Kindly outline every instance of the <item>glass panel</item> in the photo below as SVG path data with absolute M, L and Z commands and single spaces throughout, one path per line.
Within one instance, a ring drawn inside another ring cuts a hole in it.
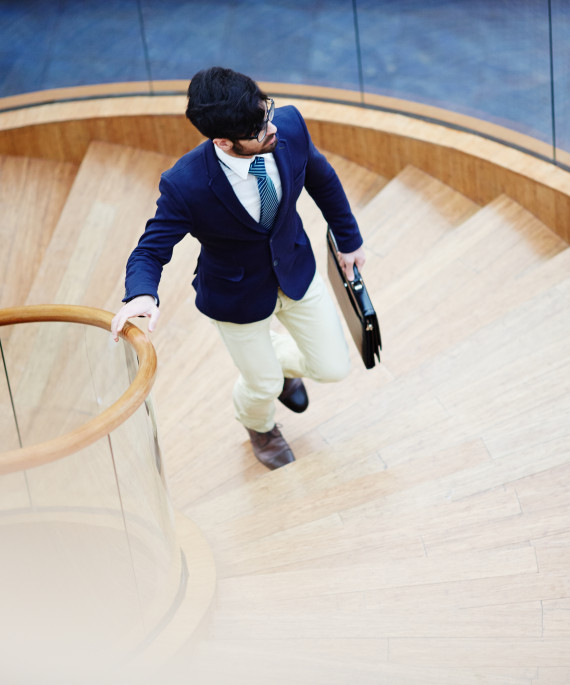
M 258 80 L 317 85 L 353 89 L 358 89 L 359 85 L 355 44 L 352 0 L 329 0 L 325 3 L 312 3 L 305 0 L 278 0 L 271 2 L 260 0 L 244 3 L 227 0 L 216 2 L 215 7 L 207 0 L 189 3 L 184 0 L 175 0 L 165 3 L 142 0 L 145 32 L 148 44 L 152 79 L 189 79 L 199 69 L 216 64 L 227 66 L 247 74 Z
M 149 630 L 158 622 L 177 593 L 180 580 L 180 552 L 176 542 L 174 515 L 165 485 L 155 415 L 150 396 L 135 413 L 109 436 L 109 444 L 134 568 L 145 624 Z M 94 388 L 101 406 L 108 406 L 134 379 L 139 366 L 133 349 L 125 344 L 116 345 L 110 336 L 106 336 L 106 344 L 101 346 L 101 331 L 92 328 L 87 340 Z M 110 357 L 116 360 L 112 374 L 108 374 Z
M 491 3 L 476 3 L 469 0 L 446 1 L 440 0 L 357 0 L 361 42 L 365 91 L 419 102 L 479 118 L 510 128 L 552 144 L 548 7 L 548 0 L 521 0 L 514 6 L 511 0 L 496 0 Z
M 68 0 L 61 2 L 46 2 L 42 0 L 2 2 L 0 10 L 0 44 L 5 47 L 0 52 L 0 96 L 5 96 L 46 89 L 115 82 L 141 81 L 144 90 L 147 77 L 137 0 L 83 0 L 79 3 Z
M 19 440 L 17 418 L 12 400 L 4 352 L 4 348 L 8 343 L 13 327 L 0 327 L 0 452 L 15 450 L 21 446 Z M 0 477 L 0 512 L 10 510 L 30 507 L 29 493 L 25 473 L 20 472 Z
M 110 435 L 67 457 L 23 472 L 0 476 L 0 547 L 7 562 L 0 565 L 0 639 L 16 660 L 3 663 L 3 673 L 17 672 L 23 652 L 31 649 L 43 668 L 49 661 L 50 673 L 57 674 L 59 665 L 51 663 L 52 655 L 60 654 L 63 643 L 70 658 L 61 668 L 97 668 L 111 660 L 122 659 L 158 632 L 175 605 L 186 580 L 176 536 L 174 514 L 165 486 L 152 401 L 148 399 L 137 411 Z M 16 389 L 17 403 L 27 438 L 59 435 L 103 410 L 122 394 L 136 374 L 138 365 L 133 349 L 125 343 L 115 344 L 108 332 L 93 327 L 61 323 L 37 323 L 4 328 L 7 365 Z
M 187 80 L 199 69 L 212 64 L 227 65 L 265 81 L 360 90 L 359 53 L 367 104 L 378 104 L 377 96 L 388 96 L 432 106 L 508 128 L 539 142 L 520 137 L 520 145 L 550 157 L 553 153 L 550 53 L 549 0 L 497 0 L 485 4 L 462 0 L 335 0 L 313 4 L 302 0 L 257 0 L 247 3 L 224 0 L 217 2 L 177 0 L 123 0 L 46 3 L 42 0 L 11 0 L 0 4 L 0 88 L 0 97 L 47 89 L 81 85 L 133 82 L 140 84 L 139 92 L 148 92 L 153 81 Z M 565 115 L 570 91 L 567 70 L 570 26 L 568 2 L 551 0 L 553 20 L 555 108 L 558 147 L 570 152 L 570 125 Z M 356 4 L 360 42 L 358 46 L 352 6 Z M 517 144 L 518 136 L 508 136 L 508 141 Z M 488 131 L 501 137 L 500 129 Z
M 29 446 L 56 437 L 72 430 L 98 415 L 120 397 L 130 384 L 126 371 L 123 344 L 115 344 L 110 335 L 94 327 L 54 322 L 3 327 L 4 355 L 23 446 Z M 97 381 L 99 387 L 95 387 L 95 377 Z
M 148 404 L 143 404 L 131 418 L 115 430 L 111 436 L 111 442 L 121 501 L 146 627 L 150 631 L 157 625 L 170 607 L 176 596 L 181 580 L 180 551 L 176 541 L 174 514 L 162 480 L 160 468 L 160 456 L 156 446 L 154 427 L 150 417 Z
M 4 350 L 4 346 L 7 342 L 8 338 L 7 332 L 0 328 L 0 452 L 16 449 L 20 448 L 18 433 L 17 419 L 14 411 L 5 361 Z
M 570 167 L 570 118 L 567 113 L 570 109 L 570 73 L 568 69 L 570 62 L 570 6 L 566 0 L 552 0 L 553 63 L 554 79 L 554 90 L 556 137 L 556 144 L 559 149 L 558 160 Z

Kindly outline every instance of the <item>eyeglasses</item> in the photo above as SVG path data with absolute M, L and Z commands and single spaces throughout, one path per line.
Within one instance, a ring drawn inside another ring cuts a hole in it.
M 274 114 L 275 106 L 273 98 L 268 98 L 269 106 L 267 109 L 267 114 L 257 134 L 255 135 L 244 138 L 246 140 L 256 140 L 260 143 L 264 140 L 267 134 L 268 124 L 272 121 Z

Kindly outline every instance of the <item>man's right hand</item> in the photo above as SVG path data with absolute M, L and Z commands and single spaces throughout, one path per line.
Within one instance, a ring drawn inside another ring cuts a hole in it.
M 160 315 L 160 311 L 155 301 L 155 298 L 149 295 L 142 295 L 132 299 L 123 306 L 112 319 L 111 330 L 114 340 L 118 341 L 120 332 L 128 319 L 133 317 L 142 316 L 146 316 L 150 318 L 148 329 L 149 333 L 153 331 Z

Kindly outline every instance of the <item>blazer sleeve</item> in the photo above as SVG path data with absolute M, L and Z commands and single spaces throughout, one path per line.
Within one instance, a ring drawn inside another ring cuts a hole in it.
M 154 217 L 147 222 L 144 233 L 127 261 L 124 303 L 140 295 L 152 295 L 159 304 L 158 289 L 163 267 L 171 260 L 174 247 L 192 230 L 192 218 L 187 204 L 183 199 L 175 185 L 163 173 L 159 185 L 160 196 L 157 202 L 157 210 Z
M 305 187 L 321 211 L 333 233 L 340 252 L 347 253 L 355 251 L 364 243 L 358 226 L 339 178 L 334 169 L 323 154 L 319 152 L 313 143 L 301 114 L 297 111 L 302 126 L 308 143 L 308 155 L 305 176 Z

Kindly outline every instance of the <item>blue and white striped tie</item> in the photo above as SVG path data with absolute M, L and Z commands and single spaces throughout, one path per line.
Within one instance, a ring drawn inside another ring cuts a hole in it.
M 279 204 L 275 187 L 265 168 L 265 160 L 258 156 L 252 161 L 248 172 L 256 177 L 261 203 L 260 219 L 259 223 L 267 230 L 270 230 L 274 222 Z

